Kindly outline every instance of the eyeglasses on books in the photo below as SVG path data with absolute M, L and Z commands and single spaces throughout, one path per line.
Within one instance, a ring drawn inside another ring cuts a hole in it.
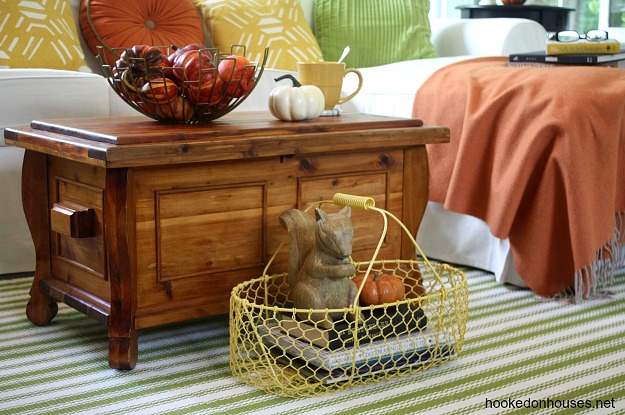
M 591 41 L 602 41 L 608 39 L 608 32 L 601 30 L 592 30 L 588 31 L 585 35 L 581 35 L 576 31 L 574 30 L 558 31 L 552 38 L 552 40 L 563 42 L 571 42 L 578 41 L 581 39 Z

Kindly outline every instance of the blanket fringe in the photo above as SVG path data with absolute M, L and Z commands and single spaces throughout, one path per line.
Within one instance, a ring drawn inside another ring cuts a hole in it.
M 574 285 L 571 289 L 559 294 L 558 297 L 566 297 L 574 302 L 578 302 L 584 299 L 602 297 L 610 295 L 609 288 L 614 282 L 615 270 L 625 264 L 625 211 L 616 214 L 615 218 L 614 233 L 612 239 L 596 252 L 594 261 L 588 265 L 576 271 L 574 278 Z

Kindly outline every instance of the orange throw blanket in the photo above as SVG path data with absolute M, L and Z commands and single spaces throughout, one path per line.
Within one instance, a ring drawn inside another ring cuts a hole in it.
M 625 90 L 625 70 L 605 67 L 505 67 L 506 57 L 472 59 L 447 66 L 432 75 L 419 90 L 415 98 L 412 115 L 431 125 L 450 126 L 451 140 L 448 145 L 428 145 L 430 175 L 430 200 L 442 203 L 447 210 L 480 218 L 488 224 L 493 235 L 502 239 L 509 238 L 516 267 L 524 281 L 540 296 L 550 296 L 573 292 L 576 299 L 589 296 L 610 285 L 612 269 L 625 261 Z

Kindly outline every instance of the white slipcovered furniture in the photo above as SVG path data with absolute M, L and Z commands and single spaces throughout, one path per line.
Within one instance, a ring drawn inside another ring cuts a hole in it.
M 439 58 L 408 61 L 361 69 L 364 79 L 363 89 L 354 99 L 343 106 L 343 110 L 410 118 L 415 93 L 423 82 L 436 70 L 450 63 L 476 56 L 505 55 L 515 52 L 527 52 L 542 49 L 547 32 L 536 22 L 520 19 L 459 19 L 455 20 L 431 20 L 432 40 Z M 117 97 L 99 71 L 98 66 L 84 40 L 82 44 L 91 73 L 44 69 L 0 69 L 0 129 L 11 126 L 27 125 L 33 119 L 93 116 L 140 115 Z M 484 223 L 474 218 L 447 212 L 439 204 L 429 203 L 418 240 L 427 255 L 444 261 L 477 267 L 494 272 L 500 281 L 523 283 L 515 275 L 509 244 L 492 236 Z M 35 254 L 29 231 L 22 211 L 21 178 L 22 149 L 7 146 L 0 139 L 0 274 L 31 272 L 35 267 Z M 269 92 L 276 86 L 272 79 L 285 72 L 267 68 L 252 95 L 235 111 L 266 110 Z M 312 22 L 312 0 L 301 0 L 308 21 Z M 70 3 L 78 22 L 78 0 L 71 0 Z M 350 91 L 353 80 L 347 79 L 345 89 Z

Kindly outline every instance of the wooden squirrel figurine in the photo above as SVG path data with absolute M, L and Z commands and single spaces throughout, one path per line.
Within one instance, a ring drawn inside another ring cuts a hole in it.
M 289 251 L 288 280 L 294 307 L 298 309 L 335 309 L 348 308 L 353 305 L 358 293 L 358 286 L 349 278 L 355 274 L 355 268 L 350 259 L 353 241 L 353 230 L 351 222 L 351 207 L 345 206 L 340 212 L 331 214 L 326 213 L 319 208 L 315 209 L 316 222 L 310 214 L 297 209 L 290 209 L 280 216 L 281 225 L 288 230 L 290 247 Z M 298 317 L 303 320 L 311 320 L 323 328 L 331 328 L 333 321 L 344 318 L 346 313 L 340 312 L 331 313 L 319 312 L 310 313 L 299 312 Z M 348 313 L 347 320 L 354 321 L 354 315 Z

